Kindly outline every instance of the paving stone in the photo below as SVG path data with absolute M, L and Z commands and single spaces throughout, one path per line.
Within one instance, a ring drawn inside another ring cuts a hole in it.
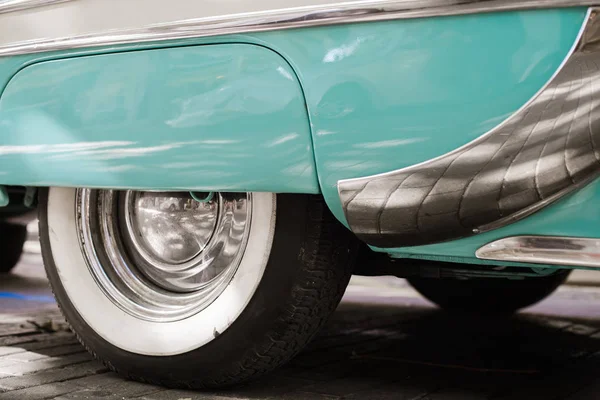
M 30 375 L 10 377 L 0 379 L 0 392 L 26 388 L 56 382 L 61 382 L 100 373 L 107 372 L 107 368 L 95 361 L 91 361 L 73 365 L 62 368 L 47 370 L 36 374 Z M 76 385 L 77 381 L 72 383 Z
M 39 328 L 32 326 L 0 326 L 0 338 L 3 337 L 17 335 L 21 335 L 31 333 L 31 334 L 35 333 L 39 333 Z
M 385 380 L 373 378 L 364 379 L 359 379 L 355 376 L 350 376 L 331 381 L 318 383 L 304 387 L 303 391 L 308 392 L 343 397 L 362 391 L 377 387 L 385 383 Z
M 72 392 L 78 389 L 80 389 L 68 382 L 56 382 L 48 384 L 2 393 L 0 393 L 0 400 L 35 400 L 48 399 Z
M 3 362 L 15 361 L 26 362 L 44 359 L 78 353 L 82 353 L 87 351 L 78 343 L 72 344 L 62 345 L 38 349 L 35 351 L 24 351 L 8 355 L 4 357 L 0 358 L 0 365 L 3 365 Z
M 306 368 L 294 365 L 292 359 L 292 362 L 284 367 L 273 372 L 271 376 L 276 377 L 281 376 L 291 378 L 303 379 L 315 382 L 322 382 L 329 381 L 340 378 L 349 374 L 354 367 L 353 361 L 344 360 L 340 362 L 325 364 L 310 368 Z
M 85 389 L 74 392 L 71 392 L 52 398 L 52 400 L 121 400 L 134 399 L 132 398 L 126 398 L 121 395 L 112 393 L 110 392 L 94 390 Z
M 559 399 L 566 399 L 597 381 L 597 377 L 600 376 L 600 366 L 597 360 L 588 359 L 579 360 L 573 364 L 565 366 L 565 368 L 553 370 L 545 374 L 537 376 L 532 379 L 523 380 L 518 384 L 511 387 L 507 386 L 506 390 L 498 394 L 494 399 L 503 400 L 536 400 Z M 590 399 L 595 399 L 599 397 L 596 396 Z
M 114 373 L 110 372 L 96 375 L 87 376 L 82 378 L 70 380 L 70 383 L 79 387 L 100 392 L 110 392 L 114 394 L 118 394 L 124 397 L 137 397 L 164 391 L 164 388 L 138 382 L 126 380 Z
M 51 335 L 45 334 L 38 336 L 37 340 L 25 339 L 21 341 L 8 344 L 4 346 L 0 347 L 0 365 L 6 356 L 12 356 L 16 354 L 31 351 L 36 351 L 45 353 L 45 349 L 51 349 L 57 346 L 67 346 L 69 345 L 78 346 L 83 350 L 83 348 L 72 334 L 68 334 L 68 336 L 62 336 L 54 337 Z
M 286 393 L 302 389 L 314 383 L 314 381 L 304 379 L 275 376 L 267 376 L 264 378 L 238 387 L 234 387 L 230 389 L 217 392 L 214 394 L 227 398 L 235 399 L 248 397 L 251 398 L 262 398 L 272 396 L 279 396 Z
M 429 393 L 429 389 L 420 387 L 413 387 L 405 383 L 392 384 L 390 383 L 383 383 L 383 384 L 364 390 L 362 390 L 343 396 L 343 400 L 361 400 L 365 399 L 374 400 L 419 400 Z
M 490 398 L 485 394 L 468 391 L 457 389 L 447 389 L 424 395 L 417 400 L 486 400 Z
M 136 398 L 142 400 L 245 400 L 253 397 L 224 397 L 208 393 L 201 393 L 192 391 L 171 390 L 167 391 L 157 392 L 157 393 Z
M 386 278 L 367 284 L 365 279 L 353 280 L 357 286 L 350 288 L 346 299 L 323 330 L 297 358 L 282 368 L 256 382 L 222 391 L 202 392 L 172 390 L 127 380 L 109 372 L 86 353 L 62 322 L 62 317 L 55 307 L 20 315 L 13 312 L 4 319 L 0 305 L 0 378 L 0 400 L 41 399 L 69 400 L 84 399 L 113 400 L 139 399 L 154 400 L 237 400 L 241 399 L 326 400 L 470 400 L 483 399 L 506 400 L 579 400 L 600 398 L 600 325 L 600 297 L 588 288 L 564 287 L 552 298 L 513 317 L 478 316 L 441 312 L 420 299 L 407 301 L 407 296 L 417 296 L 403 281 L 391 281 Z
M 49 369 L 90 361 L 93 357 L 86 352 L 62 357 L 50 358 L 32 362 L 21 362 L 15 361 L 11 364 L 0 367 L 0 378 L 3 376 L 19 376 L 33 373 Z
M 0 346 L 9 346 L 26 345 L 39 342 L 46 343 L 52 342 L 54 340 L 68 339 L 75 340 L 75 336 L 71 333 L 67 332 L 63 332 L 41 333 L 37 332 L 32 334 L 16 336 L 0 337 Z
M 329 395 L 298 391 L 299 392 L 292 392 L 277 396 L 272 396 L 266 398 L 268 399 L 294 400 L 331 400 L 342 399 L 338 396 Z M 368 399 L 367 397 L 363 399 Z

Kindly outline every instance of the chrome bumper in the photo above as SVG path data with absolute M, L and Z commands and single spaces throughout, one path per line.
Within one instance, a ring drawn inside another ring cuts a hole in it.
M 349 226 L 363 240 L 372 245 L 385 248 L 420 245 L 461 238 L 502 226 L 527 216 L 597 177 L 600 172 L 600 20 L 599 9 L 593 9 L 578 42 L 562 68 L 536 97 L 501 125 L 474 141 L 450 153 L 418 165 L 383 174 L 338 182 L 338 191 Z
M 600 269 L 600 239 L 562 237 L 526 236 L 518 236 L 501 239 L 486 245 L 477 250 L 476 256 L 480 259 L 510 262 L 517 262 L 593 268 Z

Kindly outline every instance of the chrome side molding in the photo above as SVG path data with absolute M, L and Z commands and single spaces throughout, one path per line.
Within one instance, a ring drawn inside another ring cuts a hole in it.
M 260 1 L 216 1 L 205 4 L 192 0 L 177 0 L 170 2 L 159 0 L 134 1 L 130 0 L 118 0 L 119 9 L 127 18 L 114 18 L 115 1 L 102 0 L 0 0 L 0 56 L 5 56 L 72 49 L 212 36 L 364 22 L 509 11 L 549 8 L 578 7 L 600 5 L 600 0 L 356 0 L 352 1 L 302 0 L 288 0 L 282 8 L 273 7 L 274 2 Z M 66 6 L 47 12 L 45 8 L 35 15 L 37 8 L 65 1 Z M 82 18 L 94 18 L 93 24 L 72 23 L 73 15 Z M 29 24 L 37 29 L 18 29 L 22 24 Z M 25 10 L 30 15 L 21 15 L 12 11 Z
M 583 267 L 600 268 L 600 239 L 544 236 L 515 236 L 501 239 L 485 245 L 476 251 L 477 258 L 487 260 L 557 265 Z
M 526 105 L 498 127 L 460 148 L 435 159 L 413 166 L 388 173 L 338 182 L 338 191 L 349 226 L 363 240 L 372 245 L 385 248 L 428 244 L 465 237 L 500 227 L 527 216 L 596 178 L 600 173 L 600 16 L 596 8 L 591 12 L 578 42 L 562 67 L 544 88 Z
M 74 0 L 0 0 L 0 14 L 5 13 L 13 12 L 30 9 L 38 8 L 55 4 Z

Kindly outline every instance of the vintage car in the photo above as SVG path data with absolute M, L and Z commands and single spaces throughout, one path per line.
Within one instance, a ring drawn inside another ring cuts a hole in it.
M 170 0 L 0 0 L 0 204 L 38 208 L 42 254 L 55 297 L 72 329 L 89 351 L 111 368 L 128 377 L 170 386 L 200 388 L 230 385 L 262 375 L 292 358 L 315 334 L 339 302 L 352 273 L 406 276 L 416 289 L 443 308 L 490 313 L 511 312 L 541 300 L 562 283 L 573 268 L 600 269 L 600 21 L 592 0 L 365 0 L 341 2 L 322 0 Z M 15 235 L 3 228 L 3 242 Z

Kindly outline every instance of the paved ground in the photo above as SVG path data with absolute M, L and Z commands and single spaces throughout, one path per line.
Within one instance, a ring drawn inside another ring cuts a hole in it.
M 354 278 L 341 306 L 319 337 L 302 353 L 284 368 L 259 382 L 232 390 L 213 393 L 174 391 L 123 380 L 109 372 L 87 355 L 64 325 L 48 290 L 35 245 L 31 245 L 15 274 L 0 281 L 0 399 L 136 399 L 159 400 L 192 399 L 346 399 L 451 400 L 490 399 L 600 399 L 600 288 L 573 285 L 564 287 L 548 300 L 511 318 L 476 317 L 444 313 L 432 307 L 399 279 L 383 278 Z

